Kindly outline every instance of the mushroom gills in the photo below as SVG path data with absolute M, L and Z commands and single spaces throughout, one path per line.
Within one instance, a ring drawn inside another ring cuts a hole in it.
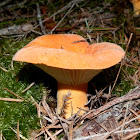
M 42 65 L 40 64 L 36 64 L 36 66 L 40 68 L 47 73 L 56 79 L 58 84 L 57 85 L 57 113 L 63 115 L 66 119 L 71 117 L 71 116 L 79 111 L 79 115 L 80 115 L 84 114 L 87 109 L 88 111 L 88 107 L 84 105 L 88 102 L 87 96 L 88 84 L 88 83 L 90 80 L 100 72 L 103 70 L 73 70 L 63 69 L 47 66 Z

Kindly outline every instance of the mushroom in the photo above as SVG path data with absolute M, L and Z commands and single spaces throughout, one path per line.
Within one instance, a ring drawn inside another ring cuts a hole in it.
M 130 1 L 133 5 L 133 7 L 135 15 L 140 15 L 140 0 L 130 0 Z
M 108 68 L 120 62 L 123 57 L 125 53 L 123 49 L 119 46 L 115 44 L 106 42 L 100 43 L 96 43 L 91 45 L 82 37 L 78 35 L 72 34 L 54 34 L 52 35 L 45 35 L 38 37 L 31 42 L 16 53 L 13 58 L 14 61 L 19 61 L 31 63 L 35 65 L 53 77 L 57 80 L 57 110 L 58 114 L 64 113 L 63 115 L 66 119 L 70 117 L 79 111 L 79 115 L 81 115 L 87 111 L 88 107 L 84 105 L 88 102 L 87 96 L 88 82 L 96 75 L 104 69 Z

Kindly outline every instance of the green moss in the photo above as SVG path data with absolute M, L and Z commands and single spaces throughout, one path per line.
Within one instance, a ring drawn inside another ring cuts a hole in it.
M 123 69 L 121 72 L 118 80 L 114 89 L 113 93 L 115 93 L 119 95 L 120 96 L 122 96 L 126 94 L 132 89 L 135 87 L 134 82 L 133 80 L 128 77 L 132 75 L 135 73 L 136 69 L 129 67 L 127 67 L 127 69 L 125 69 L 126 67 L 125 66 L 121 68 Z
M 0 40 L 0 66 L 8 70 L 7 72 L 0 69 L 0 97 L 3 98 L 17 98 L 12 94 L 7 91 L 7 90 L 3 89 L 4 87 L 7 88 L 23 98 L 26 99 L 25 102 L 20 102 L 22 103 L 16 102 L 0 101 L 0 130 L 2 130 L 2 132 L 5 138 L 9 140 L 16 139 L 16 134 L 9 128 L 12 127 L 16 130 L 17 123 L 19 120 L 19 126 L 20 130 L 25 137 L 28 137 L 28 134 L 29 130 L 38 128 L 38 121 L 36 109 L 34 105 L 29 101 L 30 97 L 31 94 L 38 103 L 41 99 L 43 94 L 45 93 L 46 89 L 44 89 L 44 85 L 41 81 L 41 79 L 39 79 L 40 81 L 35 80 L 37 79 L 33 79 L 33 75 L 36 78 L 34 71 L 39 72 L 41 72 L 37 68 L 34 70 L 35 67 L 31 66 L 33 65 L 27 65 L 26 63 L 22 63 L 14 62 L 14 70 L 11 69 L 11 61 L 14 54 L 21 48 L 33 39 L 34 38 L 30 37 L 29 38 L 22 41 L 18 41 L 10 40 L 6 39 Z M 21 91 L 28 87 L 31 82 L 35 82 L 35 85 L 30 88 L 30 89 L 23 93 Z M 27 70 L 27 68 L 29 67 L 31 68 L 29 74 Z M 30 72 L 31 73 L 33 73 L 31 78 Z M 41 75 L 45 74 L 43 73 L 43 71 Z M 42 75 L 41 78 L 43 77 Z

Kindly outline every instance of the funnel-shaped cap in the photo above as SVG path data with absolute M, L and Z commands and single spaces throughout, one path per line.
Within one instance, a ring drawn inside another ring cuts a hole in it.
M 57 35 L 45 35 L 37 38 L 23 48 L 17 52 L 13 58 L 13 60 L 18 61 L 26 62 L 36 64 L 43 64 L 48 66 L 60 68 L 65 69 L 91 69 L 89 70 L 96 69 L 104 69 L 112 66 L 116 64 L 121 61 L 122 57 L 124 56 L 124 52 L 122 48 L 116 44 L 104 42 L 105 43 L 97 43 L 90 45 L 85 41 L 85 39 L 78 35 L 72 35 L 70 34 L 66 35 L 59 34 Z

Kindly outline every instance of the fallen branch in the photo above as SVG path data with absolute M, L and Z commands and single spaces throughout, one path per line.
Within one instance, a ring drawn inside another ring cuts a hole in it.
M 76 140 L 84 140 L 92 138 L 95 138 L 99 140 L 99 139 L 101 136 L 105 136 L 110 135 L 110 132 L 105 132 L 107 133 L 101 133 L 89 136 L 79 138 L 73 139 Z M 136 129 L 131 129 L 121 130 L 113 132 L 113 133 L 118 134 L 116 133 L 121 133 L 124 132 L 122 133 L 130 132 L 134 132 L 138 131 L 139 134 L 140 128 L 134 128 Z
M 140 118 L 140 115 L 126 122 L 115 129 L 109 132 L 110 134 L 114 133 L 118 130 L 124 125 L 130 124 L 132 122 Z M 102 137 L 98 140 L 102 140 L 104 138 Z M 123 131 L 125 131 L 125 130 L 120 130 L 119 133 Z M 127 132 L 127 128 L 126 131 Z M 128 132 L 130 132 L 129 130 Z M 139 130 L 140 132 L 140 129 Z M 132 133 L 132 130 L 131 131 Z M 137 129 L 137 131 L 138 131 L 138 130 Z
M 123 96 L 113 100 L 114 101 L 111 101 L 107 103 L 103 106 L 102 106 L 96 110 L 95 111 L 93 110 L 90 111 L 84 115 L 83 116 L 81 119 L 87 118 L 91 118 L 96 115 L 105 110 L 119 103 L 127 101 L 136 99 L 140 98 L 140 86 L 139 86 L 134 89 L 129 91 L 129 93 Z

